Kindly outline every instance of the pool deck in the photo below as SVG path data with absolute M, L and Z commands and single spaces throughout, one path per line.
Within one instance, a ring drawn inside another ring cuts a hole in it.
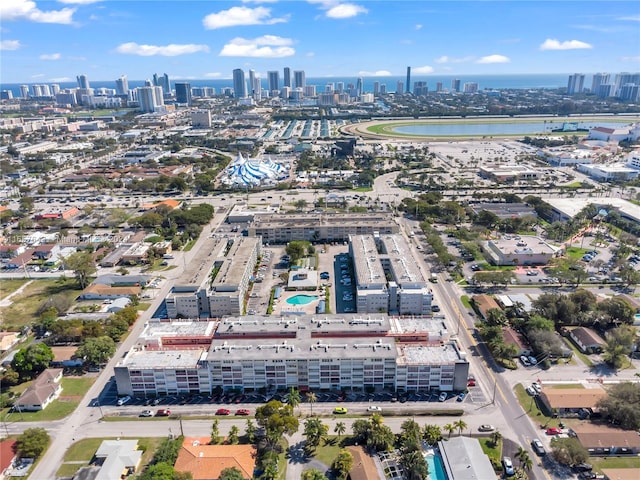
M 321 290 L 317 290 L 313 291 L 283 291 L 281 297 L 274 303 L 273 310 L 273 315 L 292 314 L 296 313 L 312 315 L 316 313 L 316 307 L 319 301 L 324 297 L 320 297 Z M 304 305 L 287 304 L 287 300 L 297 295 L 301 295 L 316 296 L 317 298 L 309 303 Z

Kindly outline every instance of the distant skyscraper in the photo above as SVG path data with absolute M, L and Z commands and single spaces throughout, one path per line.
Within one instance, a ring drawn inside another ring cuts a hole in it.
M 151 87 L 155 85 L 153 83 L 152 80 L 148 79 L 146 81 L 145 79 L 144 86 L 147 87 Z
M 21 85 L 20 88 L 20 95 L 22 99 L 28 99 L 29 97 L 29 86 L 27 85 Z
M 255 70 L 249 70 L 249 93 L 251 97 L 258 101 L 261 99 L 261 79 L 256 74 Z
M 407 67 L 406 79 L 406 83 L 405 85 L 406 89 L 406 93 L 410 93 L 410 88 L 411 82 L 410 84 L 411 74 L 411 66 Z
M 402 94 L 404 91 L 404 84 L 402 81 L 398 81 L 397 83 L 396 90 L 395 94 Z
M 9 100 L 13 99 L 13 92 L 10 90 L 4 90 L 0 91 L 0 99 L 5 100 Z
M 477 93 L 479 88 L 479 87 L 478 83 L 474 82 L 465 82 L 463 85 L 463 93 Z
M 283 85 L 286 87 L 291 87 L 291 71 L 289 67 L 285 67 L 284 70 L 284 74 Z
M 336 91 L 339 95 L 340 94 L 344 93 L 344 82 L 337 82 L 336 87 Z
M 32 96 L 35 97 L 41 97 L 43 96 L 42 85 L 35 84 L 37 85 L 31 85 L 32 91 Z
M 461 84 L 461 80 L 459 79 L 452 79 L 451 86 L 451 90 L 454 92 L 460 92 Z
M 57 95 L 60 91 L 60 86 L 57 84 L 53 84 L 49 87 L 51 87 L 51 92 L 53 96 Z
M 185 104 L 190 107 L 192 103 L 192 98 L 191 87 L 190 83 L 186 82 L 175 82 L 176 102 L 180 104 Z
M 89 89 L 90 87 L 89 81 L 87 76 L 83 74 L 77 76 L 77 84 L 79 88 L 84 89 Z
M 247 90 L 244 71 L 241 69 L 233 69 L 233 78 L 234 98 L 245 98 L 247 95 Z
M 621 87 L 618 96 L 621 100 L 626 101 L 634 102 L 639 99 L 639 94 L 640 86 L 634 83 L 627 83 Z
M 122 75 L 119 79 L 116 80 L 116 94 L 119 95 L 127 95 L 129 90 L 127 77 L 126 75 Z
M 154 86 L 146 86 L 137 88 L 137 95 L 140 108 L 140 111 L 146 113 L 154 112 L 159 105 L 162 105 L 159 101 L 162 101 L 162 87 Z M 160 99 L 157 97 L 160 96 Z
M 569 76 L 567 87 L 567 94 L 569 95 L 578 94 L 583 92 L 585 76 L 586 75 L 577 73 Z
M 608 84 L 610 80 L 610 75 L 606 73 L 597 73 L 593 75 L 592 79 L 591 94 L 597 94 L 600 86 L 604 84 Z
M 377 81 L 375 81 L 373 86 L 374 88 L 374 92 L 373 90 L 374 95 L 379 95 L 380 91 L 380 83 Z
M 443 88 L 443 83 L 441 82 L 437 82 L 436 85 L 436 91 L 438 92 L 442 92 Z
M 269 91 L 276 91 L 280 89 L 279 80 L 279 72 L 277 71 L 269 71 L 268 74 L 268 87 Z
M 416 81 L 418 82 L 414 82 L 413 94 L 417 96 L 424 96 L 428 94 L 428 89 L 427 82 L 425 81 Z
M 357 97 L 361 97 L 363 93 L 363 79 L 360 77 L 357 79 L 356 90 Z
M 153 85 L 158 86 L 163 88 L 163 95 L 170 95 L 172 91 L 170 81 L 168 76 L 165 72 L 161 77 L 158 73 L 153 75 Z
M 299 88 L 303 90 L 306 85 L 306 79 L 305 72 L 303 71 L 294 71 L 294 78 L 295 88 Z
M 387 93 L 387 89 L 386 84 L 381 84 L 380 87 L 380 95 L 386 95 Z
M 616 75 L 615 80 L 615 91 L 613 92 L 613 96 L 619 96 L 621 88 L 625 85 L 632 84 L 640 84 L 640 73 L 632 74 L 627 72 L 623 72 Z

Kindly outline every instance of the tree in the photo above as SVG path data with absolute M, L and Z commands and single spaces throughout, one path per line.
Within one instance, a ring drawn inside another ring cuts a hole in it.
M 455 421 L 453 425 L 459 431 L 459 435 L 461 435 L 463 430 L 467 427 L 467 424 L 461 419 L 456 421 Z
M 498 446 L 499 443 L 502 438 L 502 434 L 497 430 L 496 430 L 490 435 L 491 443 L 492 443 L 494 448 Z
M 515 455 L 515 458 L 519 460 L 521 468 L 525 469 L 523 465 L 532 463 L 528 453 L 526 449 L 525 449 L 521 446 L 519 446 L 517 451 Z M 530 469 L 530 464 L 529 466 Z
M 99 365 L 108 361 L 114 354 L 116 350 L 116 345 L 112 338 L 108 336 L 102 336 L 98 337 L 90 337 L 85 339 L 81 344 L 76 351 L 75 357 L 84 359 L 86 365 Z
M 153 465 L 155 464 L 164 463 L 171 465 L 175 464 L 177 457 L 183 441 L 184 437 L 180 436 L 175 438 L 165 438 L 160 444 L 156 450 L 150 463 Z
M 456 427 L 453 425 L 449 423 L 448 423 L 443 426 L 443 429 L 448 432 L 448 438 L 450 438 L 452 433 L 456 430 Z
M 302 480 L 327 480 L 327 477 L 320 471 L 316 469 L 310 469 L 302 472 L 301 479 Z
M 299 390 L 293 387 L 291 387 L 289 391 L 287 400 L 287 404 L 292 407 L 292 410 L 296 410 L 294 409 L 300 404 L 301 398 Z
M 328 431 L 328 426 L 322 422 L 319 417 L 310 417 L 305 421 L 303 434 L 306 438 L 306 446 L 312 449 L 318 446 L 323 438 L 327 435 Z
M 306 396 L 307 400 L 310 405 L 310 410 L 312 416 L 313 414 L 313 404 L 317 402 L 317 397 L 315 393 L 313 392 L 307 392 Z
M 406 419 L 401 425 L 400 441 L 403 452 L 418 450 L 420 449 L 422 437 L 422 433 L 419 425 L 414 419 Z
M 193 480 L 192 472 L 176 472 L 174 468 L 171 464 L 165 462 L 161 462 L 148 466 L 139 477 L 140 480 Z
M 557 462 L 563 465 L 571 465 L 584 462 L 588 459 L 589 455 L 588 451 L 581 445 L 577 438 L 570 437 L 568 438 L 559 438 L 555 437 L 551 441 L 552 456 Z
M 442 439 L 442 430 L 439 425 L 429 424 L 425 424 L 423 428 L 423 439 L 430 445 L 434 445 Z
M 232 425 L 230 429 L 229 434 L 227 438 L 227 443 L 231 445 L 234 445 L 238 444 L 239 440 L 239 429 L 236 425 Z
M 210 445 L 214 445 L 218 443 L 219 431 L 219 421 L 215 418 L 212 423 Z
M 86 251 L 73 253 L 64 259 L 65 266 L 69 269 L 73 270 L 79 285 L 83 289 L 87 287 L 89 283 L 89 277 L 96 273 L 96 266 L 92 254 Z
M 610 422 L 623 428 L 636 430 L 640 429 L 640 384 L 629 382 L 622 382 L 611 386 L 608 391 L 609 395 L 601 400 L 598 405 L 602 413 Z
M 50 436 L 44 428 L 39 427 L 35 428 L 30 428 L 25 430 L 16 440 L 16 453 L 21 458 L 37 458 L 45 451 L 49 444 L 50 440 Z
M 245 430 L 245 434 L 249 443 L 254 443 L 255 441 L 256 428 L 253 422 L 249 419 L 247 419 L 246 424 Z
M 403 470 L 405 480 L 425 480 L 429 477 L 429 472 L 427 464 L 422 454 L 419 450 L 414 450 L 414 451 L 403 453 L 400 458 L 400 464 Z
M 353 456 L 349 451 L 345 449 L 341 449 L 337 457 L 333 460 L 332 468 L 334 472 L 337 479 L 342 480 L 346 479 L 351 468 L 353 464 Z
M 238 468 L 234 467 L 229 467 L 222 470 L 219 477 L 218 476 L 219 480 L 243 480 L 244 476 Z
M 53 352 L 49 346 L 43 343 L 32 343 L 27 347 L 19 350 L 14 357 L 11 363 L 12 368 L 24 379 L 32 378 L 36 376 L 48 367 L 50 363 L 54 358 Z
M 286 247 L 285 251 L 291 258 L 292 265 L 305 256 L 308 248 L 310 244 L 308 241 L 295 240 L 289 242 Z
M 298 430 L 299 424 L 298 420 L 293 414 L 293 410 L 290 405 L 283 405 L 281 401 L 273 400 L 256 409 L 255 417 L 258 424 L 265 428 L 267 440 L 272 447 L 276 445 L 285 434 L 290 435 L 294 433 Z
M 340 438 L 342 434 L 344 434 L 346 430 L 346 426 L 344 422 L 337 422 L 335 426 L 334 431 L 338 436 Z

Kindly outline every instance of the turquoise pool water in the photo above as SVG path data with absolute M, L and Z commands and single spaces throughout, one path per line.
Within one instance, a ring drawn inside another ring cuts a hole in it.
M 296 295 L 286 300 L 286 303 L 293 305 L 306 305 L 312 302 L 318 298 L 317 296 L 311 295 Z
M 438 455 L 432 454 L 425 455 L 425 460 L 428 466 L 430 480 L 448 480 L 444 467 L 442 463 L 442 459 Z

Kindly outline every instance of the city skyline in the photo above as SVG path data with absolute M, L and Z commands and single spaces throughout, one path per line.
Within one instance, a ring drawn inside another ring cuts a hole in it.
M 360 1 L 353 3 L 324 0 L 287 2 L 263 1 L 223 2 L 123 2 L 92 0 L 27 1 L 14 0 L 0 4 L 2 29 L 0 73 L 4 83 L 69 82 L 81 73 L 93 80 L 115 80 L 124 74 L 130 79 L 146 79 L 152 71 L 166 71 L 173 80 L 230 79 L 234 69 L 252 70 L 265 81 L 269 71 L 283 72 L 285 67 L 306 73 L 307 77 L 381 77 L 402 76 L 410 66 L 412 76 L 435 75 L 483 75 L 637 71 L 640 67 L 640 9 L 629 10 L 630 2 L 607 2 L 607 13 L 601 13 L 601 4 L 594 2 L 462 2 Z

